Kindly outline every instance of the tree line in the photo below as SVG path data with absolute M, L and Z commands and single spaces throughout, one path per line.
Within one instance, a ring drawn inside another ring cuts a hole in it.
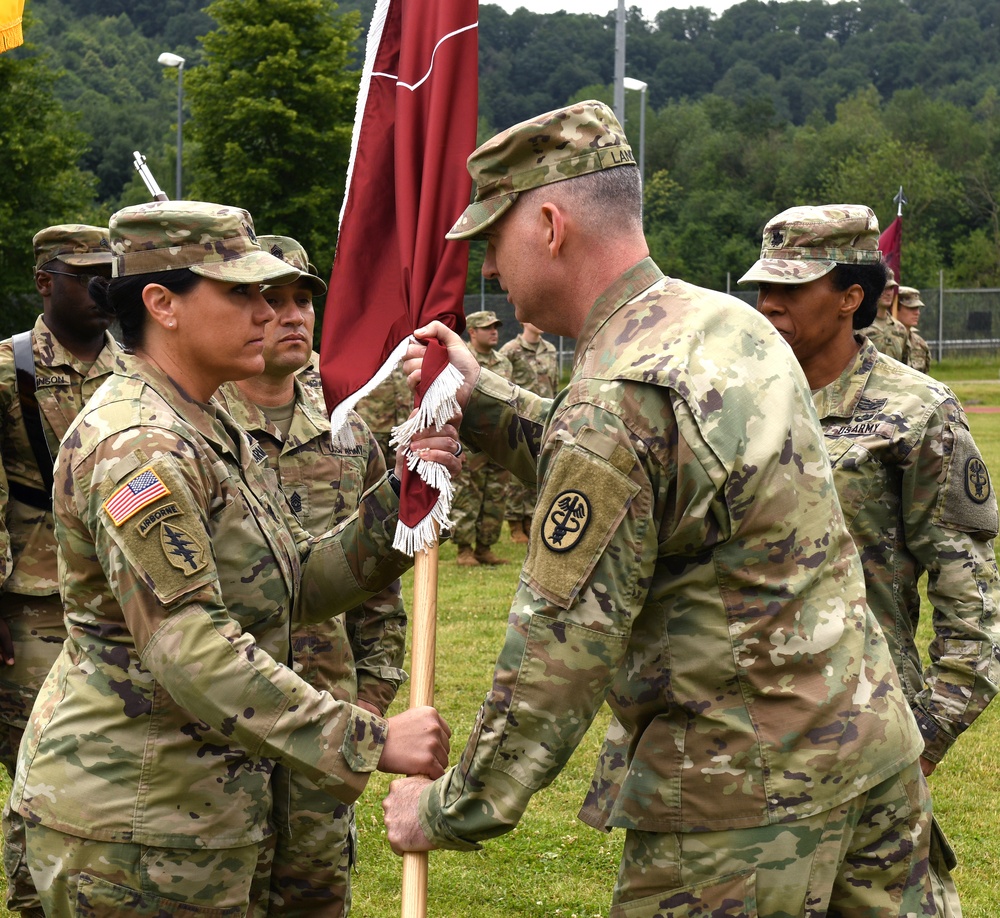
M 717 16 L 705 8 L 665 10 L 649 21 L 634 7 L 627 20 L 627 73 L 649 84 L 645 99 L 645 219 L 652 252 L 665 269 L 696 283 L 724 289 L 755 259 L 762 226 L 771 215 L 793 204 L 845 201 L 871 204 L 884 226 L 896 215 L 893 197 L 901 184 L 905 188 L 903 281 L 920 287 L 935 284 L 941 269 L 952 286 L 1000 285 L 1000 47 L 992 0 L 784 0 L 744 0 Z M 156 62 L 166 49 L 185 57 L 184 196 L 241 204 L 253 213 L 260 231 L 298 236 L 322 273 L 330 270 L 345 176 L 359 73 L 372 0 L 93 0 L 32 0 L 27 9 L 26 47 L 0 56 L 0 170 L 6 190 L 0 201 L 0 295 L 6 303 L 0 323 L 25 324 L 12 304 L 31 291 L 31 234 L 52 222 L 105 222 L 112 211 L 148 197 L 131 164 L 132 150 L 142 149 L 165 191 L 173 193 L 177 75 Z M 615 2 L 606 15 L 538 14 L 523 8 L 510 14 L 489 3 L 480 7 L 480 136 L 579 98 L 613 99 Z M 625 129 L 638 149 L 641 95 L 627 92 Z M 477 292 L 480 247 L 472 247 L 468 290 Z

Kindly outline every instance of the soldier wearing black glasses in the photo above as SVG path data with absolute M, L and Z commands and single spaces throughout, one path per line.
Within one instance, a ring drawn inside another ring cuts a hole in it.
M 110 276 L 112 256 L 106 228 L 73 224 L 47 227 L 34 236 L 35 283 L 43 308 L 32 329 L 0 342 L 0 613 L 0 760 L 13 778 L 19 743 L 36 695 L 59 651 L 66 634 L 61 607 L 52 511 L 52 466 L 61 440 L 73 419 L 111 371 L 112 355 L 119 349 L 107 331 L 109 318 L 99 311 L 88 291 L 89 280 L 96 275 Z M 27 915 L 42 914 L 24 863 L 9 865 L 8 907 Z M 15 852 L 24 832 L 19 818 L 5 813 L 3 829 Z

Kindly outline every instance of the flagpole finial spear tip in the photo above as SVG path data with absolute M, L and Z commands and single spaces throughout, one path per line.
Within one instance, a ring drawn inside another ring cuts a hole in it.
M 902 208 L 904 204 L 909 203 L 904 193 L 903 186 L 899 185 L 899 191 L 893 199 L 896 204 L 897 202 L 897 217 L 901 217 L 902 213 Z

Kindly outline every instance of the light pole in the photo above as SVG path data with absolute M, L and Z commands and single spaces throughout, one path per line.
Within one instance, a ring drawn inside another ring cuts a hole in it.
M 639 164 L 641 181 L 644 185 L 644 147 L 646 91 L 648 87 L 647 83 L 637 79 L 625 77 L 623 81 L 625 89 L 630 90 L 639 91 L 641 95 L 639 154 Z
M 170 52 L 162 52 L 158 58 L 158 63 L 166 67 L 176 67 L 178 71 L 178 93 L 177 126 L 176 177 L 176 200 L 182 200 L 182 129 L 183 107 L 183 70 L 185 62 L 185 58 Z

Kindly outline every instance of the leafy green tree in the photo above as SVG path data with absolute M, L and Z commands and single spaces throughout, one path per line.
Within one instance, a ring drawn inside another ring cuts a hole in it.
M 65 111 L 53 95 L 53 85 L 57 77 L 28 46 L 17 54 L 10 52 L 0 55 L 0 173 L 5 191 L 0 196 L 0 305 L 0 336 L 28 326 L 40 307 L 33 294 L 32 271 L 33 266 L 32 237 L 37 231 L 51 224 L 75 222 L 98 223 L 93 203 L 94 178 L 77 166 L 87 141 L 76 125 L 77 119 Z
M 358 14 L 338 14 L 333 0 L 216 0 L 207 8 L 218 27 L 203 38 L 204 64 L 185 72 L 185 94 L 191 106 L 190 134 L 195 142 L 192 196 L 244 207 L 252 213 L 258 233 L 292 235 L 306 247 L 322 275 L 331 267 L 340 206 L 343 198 L 358 85 L 358 73 L 347 66 L 358 28 Z

